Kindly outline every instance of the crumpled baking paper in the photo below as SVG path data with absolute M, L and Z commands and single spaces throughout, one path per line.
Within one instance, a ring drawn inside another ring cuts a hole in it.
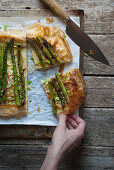
M 57 118 L 53 116 L 52 109 L 51 105 L 45 93 L 41 84 L 41 81 L 49 78 L 54 76 L 55 73 L 58 72 L 60 66 L 53 67 L 46 71 L 39 71 L 35 69 L 35 64 L 33 63 L 35 62 L 30 59 L 32 55 L 30 49 L 27 50 L 28 56 L 28 78 L 31 82 L 30 86 L 31 90 L 29 91 L 28 89 L 28 113 L 27 117 L 21 118 L 23 119 L 18 120 L 14 118 L 0 118 L 0 124 L 10 125 L 14 124 L 33 125 L 41 125 L 52 126 L 56 126 L 58 122 Z M 46 18 L 32 17 L 6 17 L 0 17 L 0 26 L 2 31 L 3 29 L 3 25 L 8 25 L 8 29 L 23 29 L 22 25 L 26 26 L 34 23 L 40 20 L 42 24 L 52 26 L 50 25 L 59 26 L 65 33 L 66 25 L 62 20 L 57 17 L 53 17 L 55 21 L 55 22 L 51 24 L 47 24 L 46 22 Z M 65 65 L 64 72 L 65 72 L 70 69 L 75 67 L 79 68 L 80 49 L 66 34 L 66 38 L 69 44 L 73 57 L 73 62 Z M 80 26 L 80 21 L 79 17 L 71 17 L 74 22 L 79 26 Z M 76 110 L 77 114 L 79 113 L 79 110 Z

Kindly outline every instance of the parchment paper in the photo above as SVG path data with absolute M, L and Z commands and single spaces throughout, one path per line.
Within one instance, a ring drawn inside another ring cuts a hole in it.
M 54 117 L 52 112 L 52 108 L 50 103 L 45 93 L 41 84 L 41 81 L 49 78 L 53 76 L 55 72 L 58 72 L 59 68 L 59 66 L 53 67 L 50 69 L 46 71 L 39 71 L 35 69 L 35 66 L 34 61 L 33 61 L 30 59 L 32 55 L 30 49 L 28 49 L 28 80 L 31 80 L 31 82 L 30 86 L 31 90 L 29 91 L 28 89 L 28 113 L 27 117 L 21 118 L 23 119 L 18 120 L 14 118 L 8 118 L 10 119 L 4 118 L 0 118 L 0 124 L 4 124 L 9 125 L 15 124 L 34 125 L 39 125 L 56 126 L 58 122 L 57 118 Z M 50 24 L 46 24 L 46 20 L 45 18 L 33 17 L 32 18 L 28 17 L 14 17 L 16 18 L 10 17 L 0 17 L 0 27 L 2 27 L 0 30 L 3 30 L 3 25 L 8 25 L 8 29 L 23 29 L 22 25 L 26 25 L 24 26 L 30 25 L 40 20 L 42 24 L 47 25 L 52 25 L 59 26 L 61 30 L 63 30 L 65 33 L 66 25 L 62 20 L 61 20 L 57 17 L 53 17 L 55 21 L 54 23 Z M 73 62 L 69 64 L 66 64 L 65 67 L 64 72 L 65 72 L 70 69 L 75 67 L 79 68 L 79 61 L 80 51 L 78 46 L 66 35 L 66 38 L 69 44 L 73 57 Z M 80 27 L 80 21 L 79 17 L 71 17 L 75 23 L 79 25 Z M 38 107 L 40 108 L 40 112 L 38 112 Z M 77 114 L 79 113 L 79 110 L 76 110 Z

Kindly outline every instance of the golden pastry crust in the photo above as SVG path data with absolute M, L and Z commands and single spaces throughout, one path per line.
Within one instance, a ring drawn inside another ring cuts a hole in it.
M 65 87 L 69 92 L 69 102 L 70 100 L 69 104 L 66 104 L 64 110 L 63 110 L 60 102 L 56 103 L 57 112 L 57 116 L 59 116 L 59 114 L 68 114 L 73 113 L 76 109 L 80 107 L 84 101 L 86 95 L 84 91 L 85 85 L 85 83 L 80 72 L 77 68 L 73 68 L 75 69 L 72 69 L 67 72 L 60 75 L 61 78 L 63 82 Z M 47 83 L 50 79 L 46 80 L 46 83 L 44 83 L 42 84 L 45 91 L 51 103 L 50 96 L 48 87 L 48 83 Z
M 24 106 L 17 107 L 16 105 L 12 105 L 11 107 L 11 105 L 3 104 L 0 105 L 0 116 L 5 117 L 14 117 L 18 119 L 20 119 L 27 115 L 27 100 Z
M 27 58 L 26 41 L 26 35 L 23 31 L 19 30 L 7 30 L 9 31 L 0 32 L 0 42 L 5 44 L 8 40 L 9 42 L 12 37 L 16 43 L 21 44 L 22 48 L 21 51 L 21 55 L 23 59 L 23 66 L 25 81 L 26 97 L 24 106 L 17 107 L 14 98 L 13 81 L 13 76 L 12 63 L 10 54 L 8 51 L 7 66 L 7 78 L 8 84 L 12 85 L 11 86 L 7 88 L 7 95 L 9 92 L 10 96 L 7 96 L 7 101 L 5 103 L 1 104 L 0 105 L 0 116 L 7 117 L 14 117 L 18 119 L 19 119 L 27 115 Z M 13 103 L 12 105 L 7 103 L 11 101 Z M 16 48 L 14 48 L 14 52 L 16 55 Z M 17 60 L 16 56 L 15 54 L 15 59 Z
M 8 42 L 11 38 L 13 38 L 15 42 L 22 43 L 24 47 L 24 44 L 26 47 L 26 34 L 21 30 L 14 29 L 10 29 L 7 31 L 0 31 L 0 42 L 3 43 L 4 43 Z
M 58 27 L 52 26 L 46 26 L 42 25 L 38 22 L 32 25 L 24 27 L 25 30 L 28 38 L 32 39 L 38 36 L 41 37 L 45 38 L 50 45 L 52 46 L 55 53 L 59 58 L 62 62 L 63 63 L 71 62 L 73 58 L 71 52 L 70 48 L 66 39 L 65 40 L 65 35 L 63 31 Z M 38 63 L 38 57 L 33 48 L 30 46 L 32 53 L 32 55 L 34 59 L 36 67 L 36 69 L 42 69 L 42 67 L 40 63 Z M 51 66 L 50 65 L 46 63 L 46 60 L 43 53 L 42 54 L 43 58 L 47 68 Z M 55 65 L 57 65 L 56 63 Z

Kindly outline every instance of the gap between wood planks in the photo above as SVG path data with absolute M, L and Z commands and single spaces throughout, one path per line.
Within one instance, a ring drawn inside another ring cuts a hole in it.
M 89 107 L 86 106 L 82 108 L 92 108 L 95 109 L 93 108 L 103 109 L 101 108 L 108 109 L 113 109 L 114 107 Z
M 46 150 L 49 146 L 51 142 L 49 142 L 49 139 L 51 141 L 51 139 L 50 138 L 46 139 L 48 144 L 45 143 L 43 144 L 37 142 L 40 141 L 44 142 L 45 138 L 44 140 L 40 139 L 30 139 L 26 140 L 28 139 L 22 139 L 22 137 L 20 141 L 20 139 L 14 139 L 14 142 L 12 141 L 13 140 L 8 138 L 2 140 L 3 142 L 7 142 L 6 139 L 7 141 L 8 139 L 8 143 L 1 143 L 1 141 L 0 142 L 0 146 L 13 146 L 11 147 L 15 146 L 13 147 L 17 146 L 21 146 L 25 147 L 23 146 L 27 147 L 27 145 L 32 147 L 32 144 L 34 146 L 43 147 L 41 148 L 46 148 Z M 85 144 L 87 145 L 82 144 L 79 146 L 86 148 L 90 147 L 88 148 L 94 148 L 98 149 L 101 148 L 99 149 L 106 148 L 110 148 L 114 147 L 112 144 L 112 146 L 100 145 L 89 145 Z M 14 143 L 16 141 L 17 142 L 19 143 Z M 12 143 L 10 143 L 11 141 Z M 28 142 L 30 143 L 27 143 Z
M 110 75 L 106 75 L 98 74 L 85 74 L 84 72 L 83 76 L 86 77 L 92 76 L 93 77 L 108 77 L 106 78 L 110 77 L 108 78 L 113 77 L 114 77 L 114 74 Z
M 39 145 L 41 147 L 48 148 L 51 143 L 51 138 L 45 139 L 41 140 L 43 139 L 35 139 L 37 138 L 33 139 L 28 139 L 22 138 L 20 139 L 16 138 L 12 139 L 11 137 L 11 139 L 7 138 L 3 138 L 5 139 L 0 140 L 0 146 L 22 146 L 20 145 L 25 146 L 29 145 L 32 146 L 30 145 L 36 146 L 34 145 L 38 146 Z M 96 148 L 109 148 L 114 147 L 114 145 L 107 146 L 105 145 L 99 144 L 101 145 L 94 145 L 84 144 L 82 141 L 81 147 L 85 147 Z M 40 143 L 41 142 L 43 143 Z

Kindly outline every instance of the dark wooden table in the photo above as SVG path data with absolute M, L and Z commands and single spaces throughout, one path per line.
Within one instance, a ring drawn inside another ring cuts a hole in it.
M 79 9 L 83 9 L 85 13 L 85 32 L 96 42 L 103 52 L 107 58 L 111 65 L 110 67 L 103 65 L 89 57 L 84 57 L 84 63 L 83 67 L 84 77 L 86 84 L 87 97 L 85 102 L 83 111 L 81 115 L 86 122 L 86 129 L 84 138 L 81 146 L 78 150 L 74 150 L 73 152 L 66 156 L 64 160 L 60 165 L 59 169 L 64 170 L 110 170 L 114 169 L 114 8 L 112 0 L 98 0 L 94 1 L 86 0 L 57 0 L 63 8 L 72 10 Z M 54 128 L 48 128 L 36 126 L 0 126 L 0 169 L 9 170 L 28 169 L 32 170 L 35 169 L 39 170 L 42 163 L 46 153 L 47 148 L 51 141 L 51 136 Z M 42 12 L 42 16 L 44 9 L 48 11 L 48 7 L 38 0 L 0 0 L 0 16 L 22 16 L 26 13 L 29 17 L 29 13 L 35 13 L 38 17 Z M 45 137 L 45 140 L 40 138 Z

